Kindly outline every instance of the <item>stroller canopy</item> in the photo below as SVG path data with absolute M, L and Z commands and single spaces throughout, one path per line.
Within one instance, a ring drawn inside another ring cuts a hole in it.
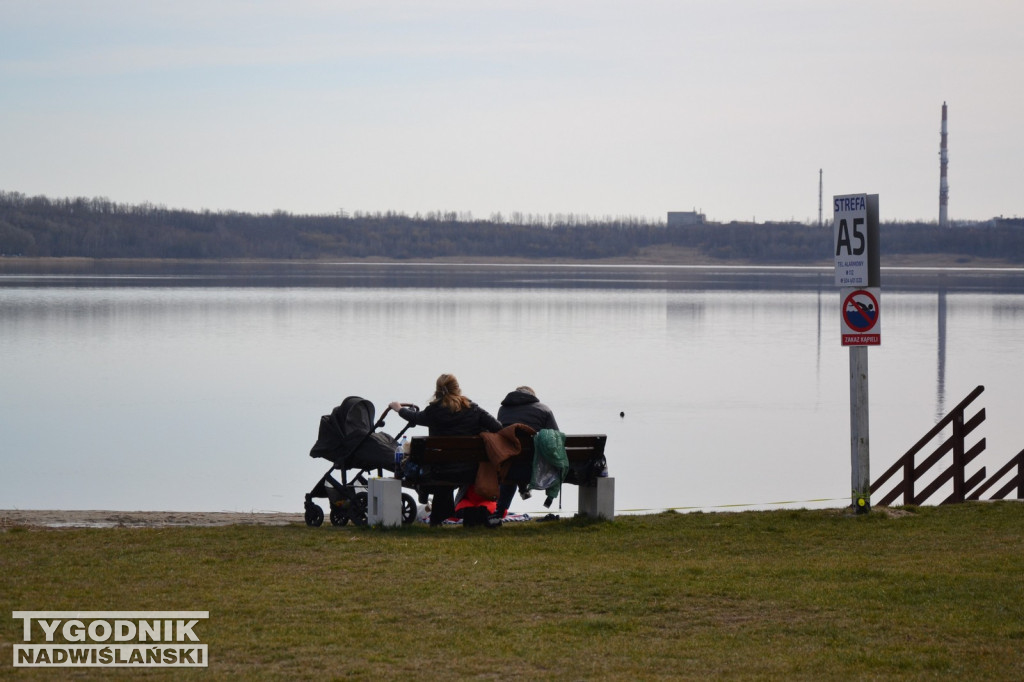
M 372 402 L 356 395 L 347 398 L 329 414 L 321 417 L 318 438 L 309 453 L 311 457 L 318 457 L 330 460 L 338 467 L 382 468 L 394 470 L 394 453 L 397 446 L 395 439 L 384 433 L 375 433 L 375 409 Z

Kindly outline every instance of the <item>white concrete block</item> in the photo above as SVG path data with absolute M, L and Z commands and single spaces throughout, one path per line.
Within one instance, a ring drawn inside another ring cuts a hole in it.
M 579 514 L 609 520 L 614 520 L 614 477 L 602 477 L 597 479 L 594 486 L 579 486 Z
M 372 478 L 368 486 L 367 515 L 368 524 L 372 526 L 400 526 L 402 522 L 401 482 L 397 479 L 391 478 Z

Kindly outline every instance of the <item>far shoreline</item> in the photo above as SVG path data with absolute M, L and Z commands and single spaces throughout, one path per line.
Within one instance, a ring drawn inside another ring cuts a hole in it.
M 834 265 L 828 258 L 815 261 L 771 261 L 744 259 L 722 259 L 709 257 L 693 249 L 671 248 L 652 248 L 633 256 L 587 259 L 548 258 L 544 259 L 469 256 L 405 259 L 382 257 L 363 258 L 327 257 L 316 259 L 261 259 L 231 258 L 203 259 L 133 258 L 45 257 L 0 256 L 0 273 L 37 272 L 81 272 L 100 265 L 108 266 L 149 267 L 163 266 L 272 265 L 389 264 L 514 265 L 628 266 L 752 267 L 788 267 L 830 268 Z M 881 268 L 956 269 L 994 269 L 1021 270 L 1024 264 L 1003 258 L 984 258 L 960 254 L 901 254 L 882 257 Z

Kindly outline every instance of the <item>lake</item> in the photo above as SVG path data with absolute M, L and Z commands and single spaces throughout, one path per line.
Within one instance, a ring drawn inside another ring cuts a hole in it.
M 840 345 L 840 295 L 828 268 L 363 264 L 132 264 L 102 263 L 16 264 L 0 271 L 0 508 L 301 512 L 303 496 L 327 469 L 327 461 L 308 457 L 321 416 L 350 394 L 369 398 L 381 412 L 392 399 L 426 405 L 438 373 L 455 373 L 467 395 L 495 414 L 505 393 L 524 383 L 533 386 L 567 433 L 608 433 L 609 470 L 616 480 L 616 513 L 847 506 L 850 498 L 849 349 Z M 926 270 L 882 268 L 881 346 L 869 348 L 872 479 L 883 471 L 977 385 L 984 385 L 986 451 L 976 463 L 993 471 L 1024 447 L 1024 390 L 1024 270 Z M 561 503 L 567 513 L 576 509 L 576 488 L 566 485 Z M 512 510 L 543 514 L 539 494 Z M 383 430 L 395 434 L 403 423 L 391 414 Z

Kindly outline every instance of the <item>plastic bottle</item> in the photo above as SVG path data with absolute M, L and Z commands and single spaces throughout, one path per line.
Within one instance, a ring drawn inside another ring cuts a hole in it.
M 404 446 L 406 439 L 404 435 L 401 440 L 397 444 L 394 457 L 395 457 L 394 466 L 394 474 L 396 478 L 401 478 L 401 464 L 404 454 Z

